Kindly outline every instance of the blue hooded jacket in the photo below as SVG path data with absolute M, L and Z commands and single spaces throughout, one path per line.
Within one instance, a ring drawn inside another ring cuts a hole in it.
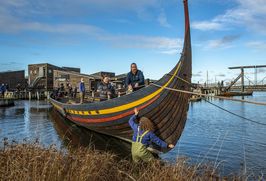
M 154 143 L 163 148 L 167 148 L 168 144 L 167 143 L 163 141 L 159 138 L 151 131 L 149 131 L 142 139 L 142 144 L 148 147 L 151 143 Z M 135 142 L 137 137 L 139 124 L 135 123 L 135 122 L 137 118 L 137 117 L 138 116 L 134 115 L 130 118 L 129 122 L 129 126 L 130 125 L 134 132 L 132 140 Z M 140 135 L 141 135 L 145 132 L 142 130 L 140 130 Z

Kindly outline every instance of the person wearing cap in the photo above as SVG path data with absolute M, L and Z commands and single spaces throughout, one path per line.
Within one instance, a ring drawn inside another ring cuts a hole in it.
M 82 77 L 81 80 L 79 84 L 80 96 L 80 103 L 83 104 L 84 103 L 85 93 L 86 92 L 85 87 L 84 79 Z
M 147 149 L 151 143 L 154 143 L 159 146 L 163 148 L 174 148 L 174 144 L 168 144 L 164 141 L 162 140 L 154 134 L 154 128 L 153 124 L 151 120 L 145 117 L 141 117 L 139 120 L 139 123 L 137 123 L 139 111 L 135 107 L 134 112 L 135 114 L 130 118 L 129 123 L 129 124 L 133 131 L 132 144 L 131 153 L 132 151 L 132 158 L 134 162 L 137 162 L 142 161 L 147 162 L 152 160 L 155 158 L 151 152 Z

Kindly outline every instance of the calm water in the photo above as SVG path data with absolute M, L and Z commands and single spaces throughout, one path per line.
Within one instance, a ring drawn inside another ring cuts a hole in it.
M 164 159 L 172 161 L 179 156 L 185 156 L 191 159 L 191 162 L 201 163 L 202 162 L 211 162 L 220 169 L 223 174 L 244 172 L 258 174 L 262 173 L 266 174 L 266 126 L 261 125 L 246 121 L 242 119 L 229 114 L 203 101 L 191 104 L 187 123 L 181 138 L 173 151 L 160 156 Z M 38 138 L 41 144 L 47 145 L 56 144 L 59 148 L 63 148 L 67 145 L 95 145 L 97 149 L 114 150 L 118 148 L 120 153 L 128 154 L 129 145 L 121 141 L 114 140 L 108 137 L 89 132 L 88 130 L 78 127 L 65 120 L 53 110 L 47 102 L 43 101 L 17 101 L 15 107 L 5 108 L 0 108 L 0 139 L 7 138 L 10 140 L 15 140 L 21 143 L 24 139 L 33 140 Z M 266 123 L 266 106 L 259 106 L 243 103 L 219 100 L 216 99 L 211 102 L 240 115 L 262 123 Z M 266 102 L 266 93 L 259 92 L 250 97 L 245 97 L 245 99 L 262 102 Z

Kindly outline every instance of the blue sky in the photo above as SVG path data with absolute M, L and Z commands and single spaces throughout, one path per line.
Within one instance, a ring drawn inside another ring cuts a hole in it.
M 131 62 L 136 62 L 144 72 L 146 77 L 158 79 L 170 70 L 178 61 L 182 47 L 184 28 L 183 4 L 181 0 L 147 0 L 143 1 L 137 0 L 57 0 L 0 0 L 0 71 L 26 69 L 28 64 L 46 62 L 60 66 L 67 66 L 80 67 L 83 73 L 93 73 L 99 71 L 112 71 L 118 74 L 127 72 Z M 193 81 L 205 82 L 207 70 L 211 81 L 218 80 L 230 80 L 238 74 L 238 70 L 233 71 L 226 68 L 230 66 L 266 64 L 266 0 L 189 0 L 191 24 L 191 30 L 193 53 Z M 266 76 L 266 69 L 260 69 L 258 78 L 261 79 Z M 247 70 L 247 76 L 253 81 L 253 70 Z

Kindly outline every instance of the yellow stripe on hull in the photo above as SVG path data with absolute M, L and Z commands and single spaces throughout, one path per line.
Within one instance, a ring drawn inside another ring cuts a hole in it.
M 138 106 L 150 100 L 160 94 L 164 89 L 164 88 L 168 86 L 175 77 L 177 74 L 181 63 L 179 62 L 178 66 L 175 72 L 166 84 L 161 87 L 161 88 L 145 97 L 130 103 L 123 105 L 111 108 L 101 110 L 95 111 L 97 110 L 89 111 L 83 111 L 69 110 L 65 110 L 69 113 L 75 114 L 78 115 L 99 115 L 110 114 L 119 112 L 124 111 L 129 109 L 133 109 L 133 108 Z

